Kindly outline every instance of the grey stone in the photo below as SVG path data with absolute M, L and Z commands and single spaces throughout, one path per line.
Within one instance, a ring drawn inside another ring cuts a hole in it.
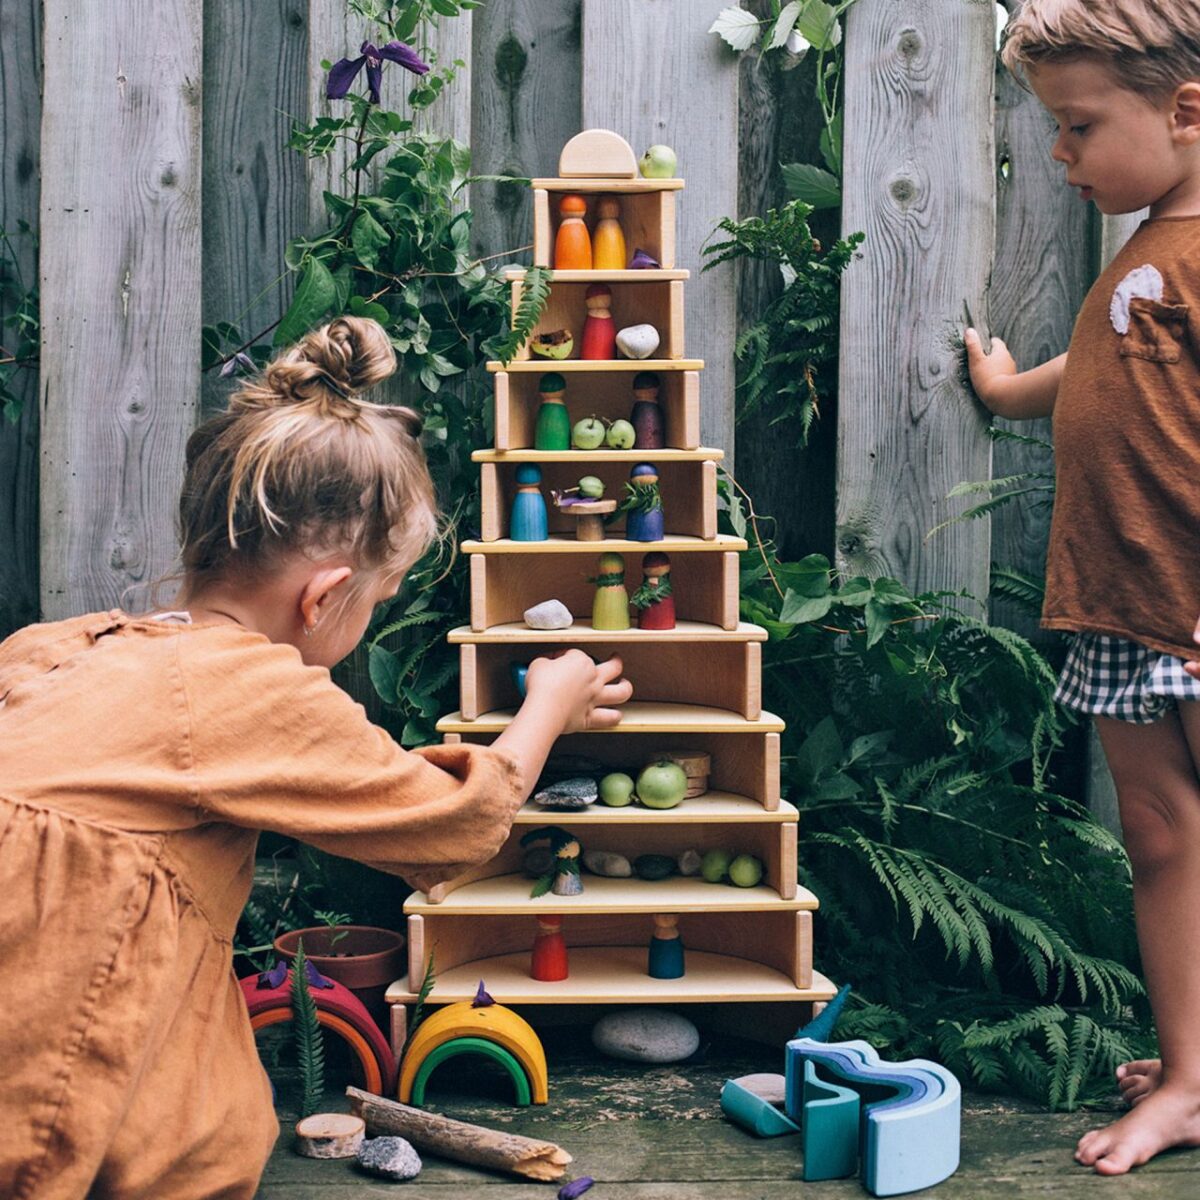
M 583 809 L 595 803 L 598 798 L 598 786 L 595 779 L 590 777 L 578 777 L 559 781 L 535 793 L 533 797 L 534 802 L 545 808 L 564 810 Z
M 734 1082 L 770 1104 L 781 1106 L 785 1104 L 785 1078 L 782 1074 L 764 1073 L 757 1073 L 735 1078 Z
M 698 1049 L 700 1040 L 697 1027 L 686 1018 L 668 1011 L 654 1008 L 635 1008 L 615 1011 L 602 1017 L 592 1029 L 592 1041 L 597 1050 L 614 1058 L 645 1063 L 663 1063 L 678 1062 L 691 1056 Z
M 687 850 L 678 855 L 677 866 L 680 876 L 694 876 L 699 874 L 701 867 L 702 857 L 697 850 Z
M 649 324 L 641 324 L 623 328 L 616 333 L 615 338 L 617 349 L 629 359 L 644 359 L 653 354 L 660 344 L 660 337 L 656 328 Z
M 630 861 L 624 856 L 618 853 L 601 850 L 584 851 L 583 859 L 584 864 L 588 870 L 597 875 L 618 878 L 631 877 L 633 872 Z
M 523 614 L 526 625 L 535 629 L 559 629 L 571 627 L 574 617 L 564 604 L 556 599 L 551 599 L 527 609 Z
M 403 1138 L 391 1136 L 382 1136 L 364 1141 L 356 1156 L 357 1163 L 364 1170 L 379 1177 L 394 1181 L 405 1181 L 416 1177 L 422 1169 L 421 1159 L 411 1144 Z

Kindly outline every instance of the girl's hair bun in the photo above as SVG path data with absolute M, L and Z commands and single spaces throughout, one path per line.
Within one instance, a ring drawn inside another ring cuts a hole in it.
M 230 400 L 231 411 L 309 403 L 322 414 L 353 419 L 358 410 L 357 402 L 362 391 L 392 375 L 396 367 L 395 353 L 384 327 L 370 318 L 341 317 L 313 331 L 269 363 L 260 378 L 247 382 Z M 412 415 L 420 431 L 420 418 L 410 410 L 404 410 Z

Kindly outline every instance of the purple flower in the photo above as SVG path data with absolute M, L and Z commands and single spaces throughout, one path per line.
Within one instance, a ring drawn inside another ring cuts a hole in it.
M 418 75 L 424 75 L 430 68 L 411 47 L 398 41 L 392 41 L 379 48 L 368 41 L 364 41 L 360 48 L 360 56 L 354 59 L 344 58 L 335 63 L 329 71 L 326 93 L 327 99 L 340 99 L 346 97 L 351 85 L 365 65 L 371 103 L 380 103 L 380 87 L 382 72 L 382 60 L 386 59 L 397 63 Z
M 660 264 L 658 261 L 638 247 L 635 252 L 629 265 L 629 269 L 660 269 Z
M 287 977 L 288 967 L 286 960 L 278 959 L 275 965 L 270 971 L 259 973 L 256 988 L 261 989 L 274 989 L 280 987 Z
M 310 987 L 316 987 L 322 989 L 330 989 L 334 987 L 334 982 L 321 974 L 310 960 L 305 959 L 305 973 L 307 981 Z
M 472 1002 L 472 1007 L 486 1007 L 495 1004 L 494 1000 L 486 990 L 484 985 L 484 981 L 480 980 L 477 992 Z
M 582 1195 L 594 1185 L 594 1179 L 589 1176 L 583 1176 L 564 1185 L 557 1194 L 557 1200 L 573 1200 Z
M 243 371 L 253 373 L 256 369 L 254 362 L 247 354 L 239 351 L 226 361 L 219 374 L 221 378 L 228 378 Z

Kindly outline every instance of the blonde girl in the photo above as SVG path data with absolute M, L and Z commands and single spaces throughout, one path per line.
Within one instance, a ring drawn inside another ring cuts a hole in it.
M 631 690 L 616 659 L 599 666 L 578 650 L 530 665 L 525 705 L 493 745 L 434 746 L 406 753 L 330 680 L 328 669 L 358 644 L 375 605 L 393 595 L 436 531 L 434 495 L 411 410 L 367 403 L 360 394 L 392 373 L 396 359 L 381 326 L 344 317 L 310 335 L 275 361 L 190 438 L 181 504 L 182 584 L 175 610 L 134 617 L 117 610 L 26 628 L 0 645 L 0 1159 L 0 1194 L 12 1200 L 250 1198 L 277 1134 L 271 1095 L 231 966 L 231 938 L 251 886 L 257 831 L 270 829 L 396 874 L 424 889 L 496 854 L 556 738 L 565 731 L 614 725 Z

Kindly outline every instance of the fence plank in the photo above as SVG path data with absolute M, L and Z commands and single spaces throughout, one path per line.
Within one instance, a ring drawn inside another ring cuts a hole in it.
M 10 243 L 24 287 L 32 285 L 38 276 L 32 237 L 15 235 L 18 219 L 37 227 L 40 120 L 41 5 L 39 0 L 12 0 L 0 10 L 0 198 L 0 228 L 12 233 Z M 16 424 L 0 419 L 0 638 L 38 618 L 38 422 L 36 369 L 22 369 L 14 379 L 14 388 L 23 400 L 22 415 Z M 0 358 L 12 355 L 8 329 L 0 333 Z M 0 320 L 10 315 L 0 297 Z
M 534 177 L 557 176 L 559 150 L 582 127 L 580 39 L 581 0 L 562 0 L 550 5 L 541 0 L 509 0 L 504 5 L 488 4 L 474 13 L 475 32 L 471 74 L 473 78 L 473 169 L 476 173 Z M 512 254 L 513 261 L 532 263 L 532 205 L 529 190 L 520 184 L 482 183 L 474 186 L 473 244 L 480 256 Z
M 694 272 L 686 287 L 685 329 L 689 332 L 686 353 L 704 358 L 706 365 L 701 382 L 701 440 L 706 444 L 724 447 L 731 470 L 734 441 L 733 404 L 736 277 L 731 263 L 700 276 L 701 249 L 722 217 L 736 215 L 738 198 L 738 56 L 717 36 L 707 31 L 726 0 L 583 0 L 583 125 L 613 129 L 626 138 L 639 156 L 650 144 L 663 143 L 676 149 L 679 174 L 691 184 L 678 201 L 677 264 Z
M 171 565 L 175 555 L 174 513 L 182 472 L 184 444 L 196 417 L 199 395 L 197 354 L 200 320 L 200 183 L 202 31 L 201 0 L 130 0 L 118 9 L 44 0 L 45 104 L 42 121 L 41 286 L 42 319 L 41 448 L 42 606 L 48 619 L 122 603 L 136 609 L 147 602 L 142 586 Z
M 1075 317 L 1090 284 L 1091 212 L 1065 184 L 1063 167 L 1049 156 L 1054 123 L 1035 97 L 998 64 L 996 128 L 997 210 L 996 261 L 990 298 L 990 328 L 1005 340 L 1021 369 L 1028 369 L 1064 352 L 1070 339 Z M 992 559 L 1042 578 L 1050 519 L 1049 495 L 1039 502 L 1024 498 L 999 508 L 992 518 Z M 993 448 L 993 476 L 998 478 L 1024 471 L 1053 472 L 1053 454 L 1048 450 L 1000 441 Z M 1038 636 L 1038 616 L 1000 598 L 992 598 L 991 619 L 1029 636 Z M 996 422 L 997 426 L 1050 442 L 1051 421 Z
M 271 325 L 282 313 L 291 290 L 282 258 L 287 241 L 305 231 L 306 204 L 304 158 L 285 147 L 294 121 L 304 117 L 307 100 L 305 81 L 307 44 L 306 21 L 290 0 L 207 0 L 205 7 L 203 218 L 203 316 L 205 324 L 233 321 L 247 338 Z M 204 376 L 203 400 L 206 412 L 223 405 L 231 387 L 214 369 Z
M 960 356 L 954 341 L 967 303 L 978 313 L 988 278 L 994 241 L 992 122 L 994 5 L 959 0 L 861 0 L 850 10 L 846 41 L 843 229 L 866 231 L 866 243 L 845 276 L 842 292 L 837 521 L 838 565 L 852 575 L 893 574 L 915 589 L 962 588 L 986 597 L 990 546 L 985 521 L 952 526 L 925 542 L 929 530 L 966 506 L 944 499 L 955 483 L 989 478 L 990 450 L 982 415 L 958 379 Z

